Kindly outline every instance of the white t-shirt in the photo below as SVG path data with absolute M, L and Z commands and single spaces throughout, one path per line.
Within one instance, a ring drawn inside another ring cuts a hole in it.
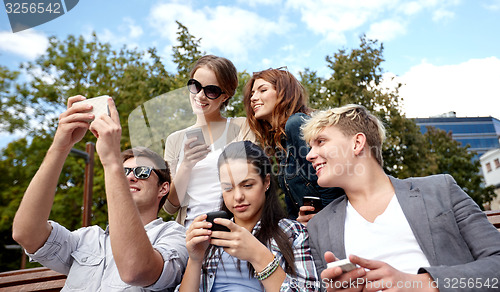
M 212 211 L 219 210 L 222 202 L 222 194 L 218 174 L 217 164 L 219 157 L 226 145 L 227 141 L 227 135 L 228 127 L 230 123 L 230 119 L 228 117 L 223 134 L 212 144 L 210 145 L 211 149 L 206 158 L 196 163 L 191 172 L 190 180 L 186 192 L 187 194 L 180 206 L 188 206 L 186 218 L 184 226 L 188 228 L 195 218 L 200 215 Z M 181 165 L 184 155 L 184 150 L 182 147 L 179 157 L 179 162 L 177 168 Z M 181 144 L 185 145 L 185 136 Z
M 430 265 L 418 243 L 402 210 L 395 194 L 384 212 L 376 218 L 374 222 L 372 223 L 363 218 L 353 207 L 349 202 L 347 203 L 345 225 L 345 247 L 347 257 L 351 254 L 369 259 L 382 261 L 403 272 L 417 274 L 419 267 L 429 267 Z

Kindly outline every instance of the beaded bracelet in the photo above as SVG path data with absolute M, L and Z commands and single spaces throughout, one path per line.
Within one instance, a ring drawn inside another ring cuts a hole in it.
M 255 278 L 259 280 L 260 281 L 267 279 L 277 268 L 279 265 L 279 261 L 277 257 L 275 256 L 273 256 L 273 261 L 272 261 L 260 272 L 256 272 L 255 270 L 254 274 Z

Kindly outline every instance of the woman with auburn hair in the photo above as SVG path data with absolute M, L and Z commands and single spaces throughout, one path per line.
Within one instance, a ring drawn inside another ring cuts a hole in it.
M 275 183 L 271 177 L 272 163 L 261 147 L 249 141 L 241 141 L 229 144 L 220 156 L 217 165 L 223 197 L 221 210 L 226 212 L 232 220 L 219 218 L 209 222 L 207 214 L 199 215 L 186 231 L 186 245 L 189 255 L 188 262 L 179 291 L 183 292 L 232 291 L 296 291 L 307 292 L 318 291 L 319 285 L 309 246 L 307 229 L 302 225 L 294 220 L 287 219 L 276 192 Z M 213 230 L 215 224 L 225 227 L 227 231 Z
M 254 137 L 243 117 L 229 118 L 222 116 L 221 111 L 229 102 L 230 98 L 235 94 L 238 83 L 237 70 L 231 61 L 225 58 L 212 55 L 205 55 L 196 62 L 190 73 L 190 79 L 187 83 L 187 87 L 190 93 L 189 98 L 193 112 L 196 116 L 196 123 L 188 128 L 172 133 L 166 138 L 165 157 L 171 167 L 173 182 L 170 193 L 164 206 L 165 211 L 170 214 L 178 213 L 176 221 L 187 227 L 198 215 L 218 209 L 221 201 L 221 190 L 218 181 L 216 165 L 218 157 L 226 145 L 234 141 L 253 140 Z M 193 132 L 193 138 L 189 134 Z
M 317 212 L 313 206 L 303 206 L 303 200 L 304 196 L 320 198 L 323 207 L 330 203 L 333 199 L 343 194 L 343 190 L 339 188 L 322 188 L 318 186 L 315 171 L 310 162 L 305 159 L 309 149 L 301 134 L 300 127 L 306 121 L 313 110 L 307 106 L 308 97 L 304 88 L 296 78 L 285 69 L 279 68 L 255 72 L 252 77 L 247 83 L 244 90 L 244 102 L 248 123 L 257 140 L 265 149 L 269 155 L 273 155 L 279 163 L 279 172 L 278 177 L 279 183 L 285 194 L 287 208 L 290 218 L 296 219 L 305 224 L 313 216 L 312 211 Z

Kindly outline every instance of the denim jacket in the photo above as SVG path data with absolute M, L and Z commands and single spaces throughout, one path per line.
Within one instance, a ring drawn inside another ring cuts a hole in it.
M 313 196 L 320 197 L 322 201 L 323 207 L 327 205 L 334 199 L 344 194 L 343 188 L 323 188 L 318 185 L 316 173 L 311 163 L 305 159 L 310 149 L 303 138 L 302 133 L 300 128 L 305 121 L 311 117 L 303 113 L 294 113 L 288 120 L 285 126 L 285 131 L 286 137 L 283 137 L 282 145 L 286 148 L 286 153 L 281 152 L 276 154 L 276 156 L 280 163 L 278 178 L 279 183 L 285 194 L 285 199 L 287 206 L 287 210 L 290 218 L 295 219 L 298 215 L 299 208 L 302 206 L 302 198 L 305 196 Z

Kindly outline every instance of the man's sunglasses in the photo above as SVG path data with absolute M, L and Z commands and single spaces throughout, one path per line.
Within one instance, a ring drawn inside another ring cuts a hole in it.
M 202 90 L 203 90 L 206 97 L 210 99 L 216 99 L 221 96 L 220 95 L 224 93 L 220 87 L 215 85 L 208 85 L 204 87 L 203 87 L 201 83 L 194 79 L 190 79 L 187 83 L 188 90 L 193 94 L 197 94 Z
M 138 166 L 133 168 L 125 167 L 124 168 L 125 175 L 127 176 L 132 172 L 137 179 L 148 179 L 153 171 L 158 174 L 156 170 L 154 168 L 146 166 Z

